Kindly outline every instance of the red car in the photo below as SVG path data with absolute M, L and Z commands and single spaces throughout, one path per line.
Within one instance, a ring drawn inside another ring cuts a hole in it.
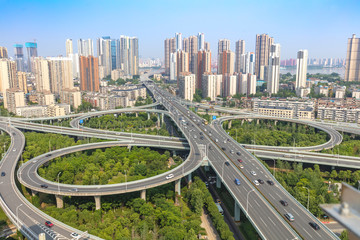
M 47 227 L 52 227 L 54 224 L 52 222 L 48 221 L 46 221 L 45 224 Z
M 240 159 L 237 160 L 241 163 L 244 162 Z

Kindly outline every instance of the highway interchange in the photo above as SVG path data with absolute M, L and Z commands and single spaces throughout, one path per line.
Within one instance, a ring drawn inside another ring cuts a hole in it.
M 145 140 L 142 135 L 132 134 L 123 134 L 105 133 L 100 130 L 93 131 L 86 129 L 73 129 L 61 128 L 63 134 L 79 134 L 83 136 L 104 138 L 119 141 L 95 144 L 81 145 L 56 151 L 41 155 L 24 164 L 18 171 L 18 178 L 26 187 L 28 182 L 32 183 L 28 187 L 34 190 L 62 195 L 88 195 L 92 196 L 137 191 L 177 180 L 190 173 L 200 165 L 205 152 L 200 147 L 205 147 L 209 162 L 233 196 L 241 209 L 246 212 L 263 239 L 338 239 L 330 231 L 313 217 L 309 212 L 281 187 L 267 170 L 256 158 L 227 135 L 222 128 L 219 120 L 210 125 L 201 124 L 201 119 L 182 105 L 174 98 L 163 91 L 149 84 L 148 89 L 153 92 L 156 99 L 169 110 L 168 114 L 182 131 L 187 142 L 182 139 L 154 136 Z M 179 149 L 190 148 L 190 153 L 185 163 L 172 171 L 175 177 L 169 181 L 165 179 L 165 174 L 156 176 L 148 181 L 137 181 L 111 186 L 76 186 L 52 183 L 40 178 L 32 179 L 31 176 L 37 175 L 35 169 L 43 163 L 55 157 L 73 152 L 91 148 L 106 147 L 117 145 L 159 146 L 161 141 L 168 148 Z M 59 239 L 68 239 L 71 232 L 80 232 L 47 216 L 26 201 L 14 184 L 16 162 L 20 157 L 25 141 L 23 134 L 14 127 L 46 131 L 42 125 L 30 123 L 25 124 L 14 120 L 10 123 L 5 120 L 6 123 L 0 125 L 2 129 L 9 132 L 13 141 L 1 163 L 1 170 L 9 173 L 2 179 L 1 198 L 0 202 L 3 208 L 8 207 L 7 215 L 11 215 L 10 219 L 16 222 L 18 218 L 13 215 L 18 213 L 20 221 L 16 224 L 21 224 L 22 230 L 29 229 L 30 235 L 48 231 L 46 238 L 51 240 L 55 236 Z M 285 219 L 283 214 L 289 211 L 295 216 L 295 222 L 289 222 Z M 56 225 L 51 231 L 42 224 L 50 218 Z M 321 230 L 315 232 L 309 225 L 309 221 L 315 221 L 321 226 Z M 258 186 L 252 182 L 256 179 L 263 179 L 265 183 Z M 289 207 L 284 207 L 279 203 L 283 198 L 289 202 Z M 240 187 L 234 184 L 234 178 L 239 178 L 241 182 Z M 46 189 L 38 187 L 45 182 L 50 186 Z M 238 158 L 242 159 L 244 168 L 239 168 Z M 267 184 L 266 180 L 272 180 L 276 184 L 272 186 Z M 53 131 L 59 133 L 59 129 L 54 130 L 53 126 L 47 126 Z M 336 144 L 334 139 L 326 144 Z M 255 171 L 257 176 L 251 175 L 250 171 Z M 230 162 L 229 166 L 225 166 L 225 162 Z M 74 188 L 78 188 L 78 192 L 72 191 Z M 235 153 L 240 152 L 240 157 Z M 183 119 L 187 123 L 183 125 Z M 91 239 L 97 239 L 94 235 Z

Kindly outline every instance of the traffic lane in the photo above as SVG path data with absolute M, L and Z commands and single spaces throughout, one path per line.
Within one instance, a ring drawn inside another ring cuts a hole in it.
M 278 183 L 274 185 L 277 187 L 273 189 L 274 193 L 280 197 L 278 201 L 273 202 L 273 204 L 276 208 L 280 212 L 282 206 L 279 201 L 288 199 L 288 202 L 294 206 L 292 210 L 293 210 L 295 219 L 299 219 L 290 224 L 295 227 L 303 236 L 306 236 L 311 239 L 315 239 L 321 235 L 322 238 L 334 238 L 329 232 L 322 229 L 320 231 L 316 231 L 309 225 L 309 222 L 316 220 L 311 216 L 309 214 L 304 208 L 305 207 L 300 206 L 294 201 L 292 197 L 290 197 L 288 192 L 285 193 L 283 189 L 277 186 Z M 246 160 L 250 160 L 254 167 L 258 170 L 260 170 L 260 175 L 258 176 L 263 176 L 267 178 L 274 180 L 272 175 L 266 174 L 265 167 L 257 161 L 251 161 L 251 160 L 255 160 L 252 155 L 245 151 L 239 147 L 239 151 L 244 151 Z M 264 196 L 268 198 L 268 191 L 263 191 Z M 315 233 L 315 234 L 311 232 L 309 231 L 315 231 Z M 259 169 L 263 169 L 262 171 Z M 249 173 L 249 171 L 246 172 Z

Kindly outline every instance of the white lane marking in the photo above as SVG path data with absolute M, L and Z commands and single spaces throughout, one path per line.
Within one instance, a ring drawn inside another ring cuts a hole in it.
M 298 215 L 301 216 L 292 208 L 291 208 L 293 212 L 294 212 Z
M 274 199 L 275 199 L 270 192 L 269 195 Z
M 305 228 L 301 228 L 310 236 L 311 239 L 311 236 L 308 231 L 305 230 Z
M 267 228 L 267 225 L 261 217 L 259 217 L 260 219 Z
M 280 200 L 281 198 L 281 197 L 276 191 L 275 193 L 279 198 Z
M 272 219 L 268 216 L 268 218 L 274 225 L 275 227 L 276 225 Z
M 253 201 L 256 203 L 260 208 L 260 206 L 256 200 Z

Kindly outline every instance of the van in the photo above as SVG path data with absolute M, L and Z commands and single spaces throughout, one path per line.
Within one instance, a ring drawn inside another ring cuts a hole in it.
M 290 222 L 294 221 L 294 216 L 290 213 L 286 213 L 285 216 Z

